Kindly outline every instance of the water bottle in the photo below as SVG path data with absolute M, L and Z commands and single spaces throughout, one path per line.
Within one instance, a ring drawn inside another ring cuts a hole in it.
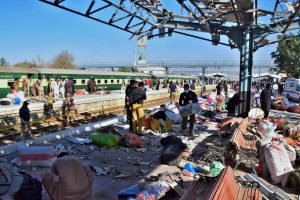
M 184 167 L 185 169 L 193 174 L 195 174 L 196 173 L 195 168 L 192 164 L 188 163 L 186 163 Z

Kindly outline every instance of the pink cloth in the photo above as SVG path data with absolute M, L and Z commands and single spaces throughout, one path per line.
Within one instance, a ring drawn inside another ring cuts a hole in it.
M 42 182 L 49 195 L 52 200 L 85 200 L 90 198 L 92 194 L 93 173 L 89 167 L 83 166 L 80 160 L 76 158 L 72 157 L 63 157 L 56 160 L 52 166 L 51 173 L 47 173 L 43 178 Z

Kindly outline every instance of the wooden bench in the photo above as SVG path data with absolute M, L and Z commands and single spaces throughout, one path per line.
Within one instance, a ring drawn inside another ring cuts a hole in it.
M 193 181 L 190 186 L 181 198 L 180 200 L 239 200 L 262 200 L 262 193 L 258 189 L 260 186 L 258 182 L 252 181 L 242 181 L 235 178 L 232 168 L 228 166 L 223 170 L 219 176 L 214 179 L 210 180 L 205 180 L 201 178 L 199 180 Z
M 255 166 L 258 162 L 257 158 L 257 149 L 256 144 L 257 140 L 250 140 L 245 138 L 244 133 L 246 130 L 249 124 L 248 125 L 248 120 L 249 119 L 245 118 L 236 129 L 233 134 L 232 137 L 226 147 L 226 154 L 230 154 L 232 159 L 237 162 L 234 168 L 235 169 L 242 163 L 246 165 L 246 167 L 251 168 L 253 169 L 254 173 L 256 173 Z

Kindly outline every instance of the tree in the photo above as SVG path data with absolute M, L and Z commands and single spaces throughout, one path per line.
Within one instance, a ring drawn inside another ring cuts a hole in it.
M 291 35 L 288 36 L 286 35 L 279 37 L 280 41 L 276 50 L 276 51 L 271 53 L 271 55 L 274 60 L 275 65 L 278 67 L 280 72 L 282 72 L 286 73 L 289 77 L 300 78 L 300 39 Z
M 130 72 L 132 70 L 129 68 L 125 67 L 122 67 L 118 68 L 118 71 L 121 72 Z
M 119 67 L 118 70 L 120 72 L 139 72 L 138 69 L 139 68 L 133 67 L 132 68 L 126 67 Z
M 0 66 L 8 66 L 9 64 L 7 60 L 5 58 L 1 57 L 0 60 Z
M 51 68 L 55 68 L 68 69 L 72 69 L 76 68 L 76 65 L 72 62 L 74 62 L 74 58 L 72 54 L 71 55 L 67 50 L 63 51 L 53 59 L 52 63 L 50 65 Z
M 14 65 L 14 67 L 18 67 L 31 68 L 37 68 L 38 67 L 35 63 L 28 61 L 22 61 L 24 62 L 20 62 Z

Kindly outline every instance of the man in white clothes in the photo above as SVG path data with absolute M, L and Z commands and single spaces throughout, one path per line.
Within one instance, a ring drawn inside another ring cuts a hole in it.
M 53 86 L 54 84 L 53 94 L 54 92 L 54 99 L 57 100 L 59 99 L 59 82 L 57 78 L 56 81 L 55 79 Z
M 60 82 L 59 88 L 60 92 L 60 96 L 63 100 L 65 97 L 65 88 L 66 80 L 64 79 L 63 78 Z
M 275 98 L 278 94 L 278 84 L 276 83 L 274 83 L 272 89 L 273 95 Z

